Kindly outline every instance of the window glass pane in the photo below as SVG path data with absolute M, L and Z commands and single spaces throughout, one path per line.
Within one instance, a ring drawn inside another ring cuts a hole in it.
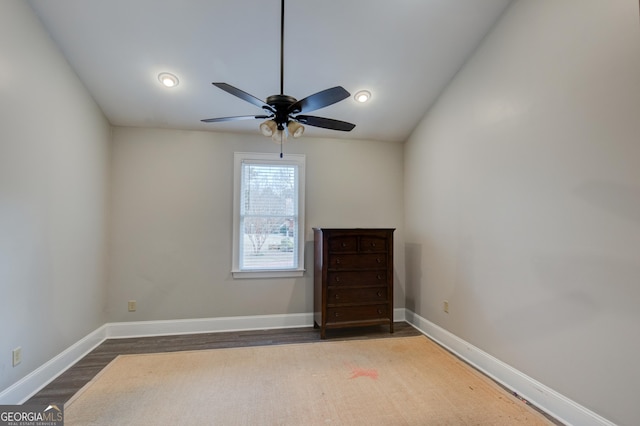
M 298 268 L 298 234 L 298 166 L 289 164 L 277 165 L 243 160 L 241 174 L 240 237 L 240 270 L 293 269 Z

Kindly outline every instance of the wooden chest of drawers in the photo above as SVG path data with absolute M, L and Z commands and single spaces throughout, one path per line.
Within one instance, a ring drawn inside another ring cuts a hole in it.
M 320 328 L 322 340 L 326 337 L 326 329 L 383 324 L 388 324 L 393 333 L 393 229 L 360 229 L 314 228 L 315 265 L 314 270 L 314 326 Z

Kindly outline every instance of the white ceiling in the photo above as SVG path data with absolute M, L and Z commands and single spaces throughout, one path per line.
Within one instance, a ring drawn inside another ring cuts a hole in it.
M 228 83 L 261 99 L 280 92 L 280 0 L 28 0 L 54 40 L 113 125 L 258 133 L 259 120 L 205 124 L 200 119 L 238 115 L 262 114 L 260 109 L 211 85 L 212 81 Z M 299 99 L 339 84 L 352 94 L 364 88 L 373 93 L 370 103 L 359 104 L 350 98 L 310 114 L 355 123 L 357 127 L 350 133 L 307 127 L 305 135 L 404 142 L 443 89 L 508 5 L 511 0 L 287 0 L 285 17 L 284 93 Z M 181 81 L 177 87 L 168 90 L 159 84 L 157 75 L 164 71 L 176 74 Z

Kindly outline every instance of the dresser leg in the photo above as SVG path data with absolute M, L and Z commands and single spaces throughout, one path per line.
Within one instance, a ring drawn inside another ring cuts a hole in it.
M 322 340 L 326 339 L 326 331 L 324 327 L 321 327 L 321 338 Z
M 393 321 L 390 321 L 390 333 L 394 333 L 394 326 Z

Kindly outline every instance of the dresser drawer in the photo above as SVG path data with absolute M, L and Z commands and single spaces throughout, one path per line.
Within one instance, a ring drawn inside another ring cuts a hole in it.
M 345 322 L 352 321 L 362 321 L 389 318 L 388 304 L 380 304 L 378 305 L 355 306 L 343 307 L 331 307 L 327 309 L 327 323 Z
M 346 236 L 337 236 L 329 238 L 328 242 L 329 252 L 353 252 L 357 251 L 357 236 Z
M 327 303 L 330 305 L 335 305 L 349 303 L 366 303 L 387 302 L 388 287 L 366 287 L 354 288 L 330 287 L 328 290 L 328 299 Z
M 361 252 L 386 252 L 390 249 L 387 246 L 388 242 L 387 238 L 380 236 L 362 236 L 360 242 L 360 246 L 359 248 Z
M 387 258 L 386 253 L 382 253 L 378 254 L 333 254 L 329 256 L 329 261 L 328 263 L 329 269 L 367 269 L 376 268 L 383 269 L 387 267 Z
M 387 270 L 366 270 L 364 271 L 339 271 L 329 272 L 327 278 L 327 286 L 351 286 L 374 285 L 383 285 L 387 283 Z

